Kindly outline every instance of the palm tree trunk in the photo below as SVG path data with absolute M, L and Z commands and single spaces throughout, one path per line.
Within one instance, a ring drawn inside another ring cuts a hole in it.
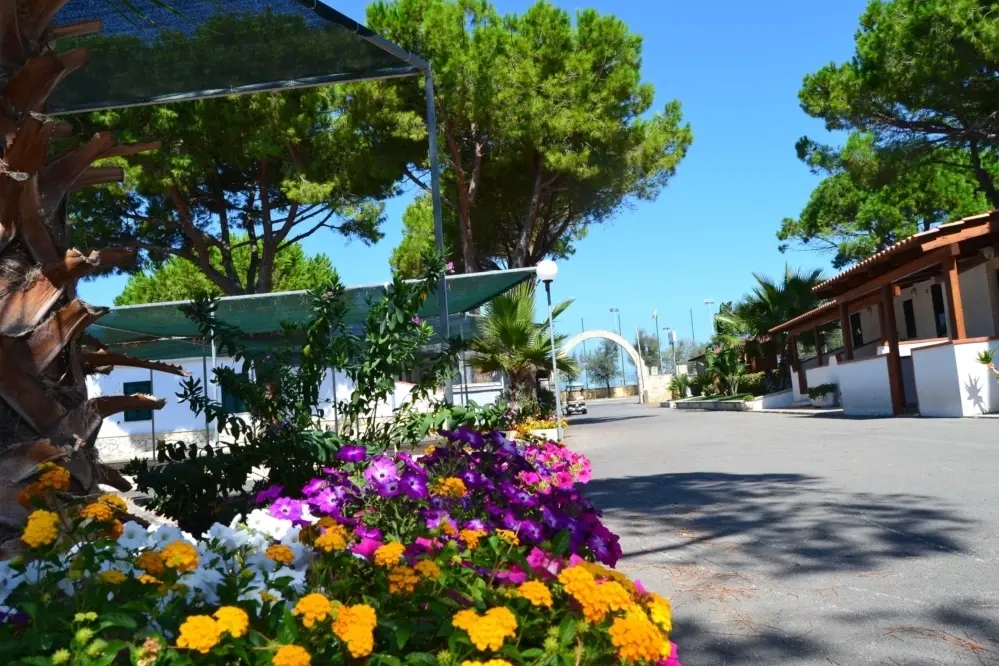
M 66 136 L 67 127 L 42 114 L 48 96 L 61 79 L 86 64 L 87 54 L 82 48 L 56 54 L 51 48 L 51 20 L 66 0 L 0 0 L 0 70 L 7 75 L 0 94 L 0 130 L 4 135 L 0 173 L 0 559 L 18 551 L 20 529 L 29 511 L 16 500 L 21 489 L 30 483 L 40 463 L 54 461 L 71 472 L 70 493 L 87 496 L 98 491 L 98 484 L 129 488 L 122 477 L 99 462 L 95 444 L 103 418 L 141 403 L 144 408 L 161 408 L 165 402 L 148 396 L 88 400 L 86 381 L 95 354 L 102 352 L 99 343 L 84 335 L 85 328 L 107 311 L 87 304 L 76 297 L 76 281 L 95 270 L 126 266 L 135 260 L 135 251 L 118 249 L 83 253 L 67 247 L 66 197 L 72 189 L 121 180 L 122 169 L 90 166 L 95 160 L 147 150 L 157 145 L 121 146 L 106 132 L 93 137 L 81 147 L 56 154 L 48 149 L 53 136 Z M 99 368 L 106 370 L 112 364 L 132 364 L 131 358 L 109 354 Z M 73 33 L 72 27 L 65 27 L 61 36 Z M 179 367 L 168 370 L 183 375 Z

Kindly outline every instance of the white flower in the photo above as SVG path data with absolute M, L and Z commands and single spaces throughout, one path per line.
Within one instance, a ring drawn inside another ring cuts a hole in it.
M 63 578 L 57 584 L 59 588 L 66 596 L 71 597 L 75 597 L 75 589 L 73 581 Z
M 131 551 L 137 550 L 146 545 L 148 537 L 146 529 L 141 525 L 134 521 L 127 521 L 122 528 L 122 533 L 117 540 L 117 544 L 122 548 Z
M 196 596 L 200 596 L 207 604 L 217 605 L 220 600 L 217 589 L 224 579 L 222 573 L 213 569 L 200 567 L 195 570 L 184 575 L 180 581 L 188 588 L 187 599 L 191 600 Z
M 242 546 L 248 541 L 250 537 L 249 533 L 242 529 L 237 529 L 217 523 L 215 523 L 203 534 L 203 538 L 209 541 L 215 541 L 222 547 L 227 550 L 234 550 Z
M 288 586 L 295 591 L 299 593 L 304 591 L 306 584 L 306 575 L 305 571 L 301 571 L 286 567 L 282 567 L 275 571 L 271 576 L 271 581 L 286 581 Z
M 291 530 L 293 526 L 291 522 L 276 518 L 265 511 L 260 509 L 256 509 L 251 512 L 247 518 L 247 527 L 251 530 L 265 535 L 275 540 L 281 540 Z
M 135 568 L 130 562 L 124 561 L 102 561 L 99 566 L 98 573 L 109 571 L 118 571 L 127 576 L 135 572 Z
M 148 540 L 149 547 L 158 550 L 173 542 L 181 540 L 185 538 L 184 534 L 179 528 L 169 525 L 160 525 L 150 530 Z
M 11 567 L 7 562 L 0 561 L 0 606 L 7 598 L 24 580 L 24 576 Z

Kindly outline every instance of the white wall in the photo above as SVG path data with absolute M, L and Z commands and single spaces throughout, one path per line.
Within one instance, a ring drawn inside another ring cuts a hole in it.
M 988 349 L 999 349 L 999 341 L 954 345 L 950 344 L 919 350 L 913 355 L 915 368 L 920 412 L 923 416 L 940 417 L 954 417 L 971 416 L 999 411 L 999 387 L 986 367 L 978 363 L 977 358 L 979 353 Z
M 876 357 L 839 364 L 837 369 L 841 396 L 841 403 L 845 414 L 853 416 L 892 416 L 891 394 L 888 373 L 887 359 L 884 355 Z
M 806 370 L 807 382 L 809 388 L 814 388 L 823 384 L 838 384 L 838 365 L 835 356 L 830 356 L 824 360 L 830 365 L 825 365 L 820 367 L 816 367 Z
M 966 333 L 968 337 L 990 337 L 996 335 L 991 309 L 989 292 L 990 286 L 989 279 L 994 280 L 992 270 L 988 268 L 988 264 L 981 264 L 965 272 L 960 274 L 960 288 L 965 318 Z
M 794 403 L 804 400 L 808 396 L 802 395 L 799 384 L 798 371 L 792 368 L 791 373 L 792 395 Z

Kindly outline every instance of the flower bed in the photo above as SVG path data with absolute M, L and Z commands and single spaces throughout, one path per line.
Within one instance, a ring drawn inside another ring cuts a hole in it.
M 258 495 L 261 507 L 227 526 L 215 524 L 198 540 L 170 526 L 148 531 L 138 524 L 118 522 L 125 505 L 114 495 L 56 513 L 45 508 L 64 480 L 46 470 L 22 500 L 34 508 L 22 537 L 27 555 L 0 565 L 0 664 L 244 664 L 286 666 L 321 664 L 371 664 L 448 666 L 678 664 L 670 639 L 670 603 L 610 568 L 621 555 L 617 537 L 601 524 L 599 511 L 578 492 L 591 473 L 586 458 L 551 442 L 516 446 L 500 436 L 460 430 L 421 457 L 372 455 L 362 447 L 342 447 L 336 464 L 292 495 L 272 486 Z

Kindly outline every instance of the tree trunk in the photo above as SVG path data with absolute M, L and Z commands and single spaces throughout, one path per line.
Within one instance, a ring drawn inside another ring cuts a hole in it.
M 445 134 L 455 175 L 458 197 L 457 213 L 458 213 L 463 265 L 465 274 L 477 271 L 477 265 L 473 234 L 471 224 L 471 207 L 477 190 L 479 175 L 481 171 L 481 148 L 477 146 L 476 153 L 476 161 L 470 182 L 466 179 L 460 147 L 456 138 L 452 123 L 448 121 L 445 128 Z
M 532 191 L 527 212 L 522 223 L 515 251 L 510 267 L 515 268 L 525 267 L 534 233 L 534 227 L 541 194 L 543 164 L 541 155 L 536 152 L 534 158 Z
M 83 334 L 87 326 L 106 312 L 76 299 L 76 281 L 97 269 L 126 266 L 136 258 L 134 250 L 104 250 L 85 254 L 66 247 L 66 196 L 71 189 L 122 179 L 121 169 L 90 168 L 94 160 L 132 153 L 158 146 L 119 146 L 109 133 L 98 134 L 80 148 L 59 153 L 49 152 L 49 141 L 55 132 L 55 122 L 42 114 L 48 95 L 61 79 L 86 63 L 86 52 L 80 48 L 56 55 L 48 44 L 52 34 L 49 22 L 66 0 L 8 0 L 0 3 L 0 70 L 9 75 L 1 94 L 0 123 L 6 139 L 0 146 L 4 165 L 0 175 L 0 559 L 15 554 L 20 546 L 19 535 L 29 509 L 18 502 L 19 492 L 33 481 L 40 463 L 55 462 L 71 472 L 70 492 L 81 496 L 97 492 L 99 482 L 128 489 L 123 477 L 100 464 L 95 444 L 104 416 L 139 405 L 160 409 L 163 403 L 149 396 L 108 396 L 88 401 L 85 374 L 114 364 L 135 365 L 136 361 L 120 355 L 108 355 L 93 366 L 100 345 Z M 169 371 L 184 375 L 183 369 L 166 366 Z

